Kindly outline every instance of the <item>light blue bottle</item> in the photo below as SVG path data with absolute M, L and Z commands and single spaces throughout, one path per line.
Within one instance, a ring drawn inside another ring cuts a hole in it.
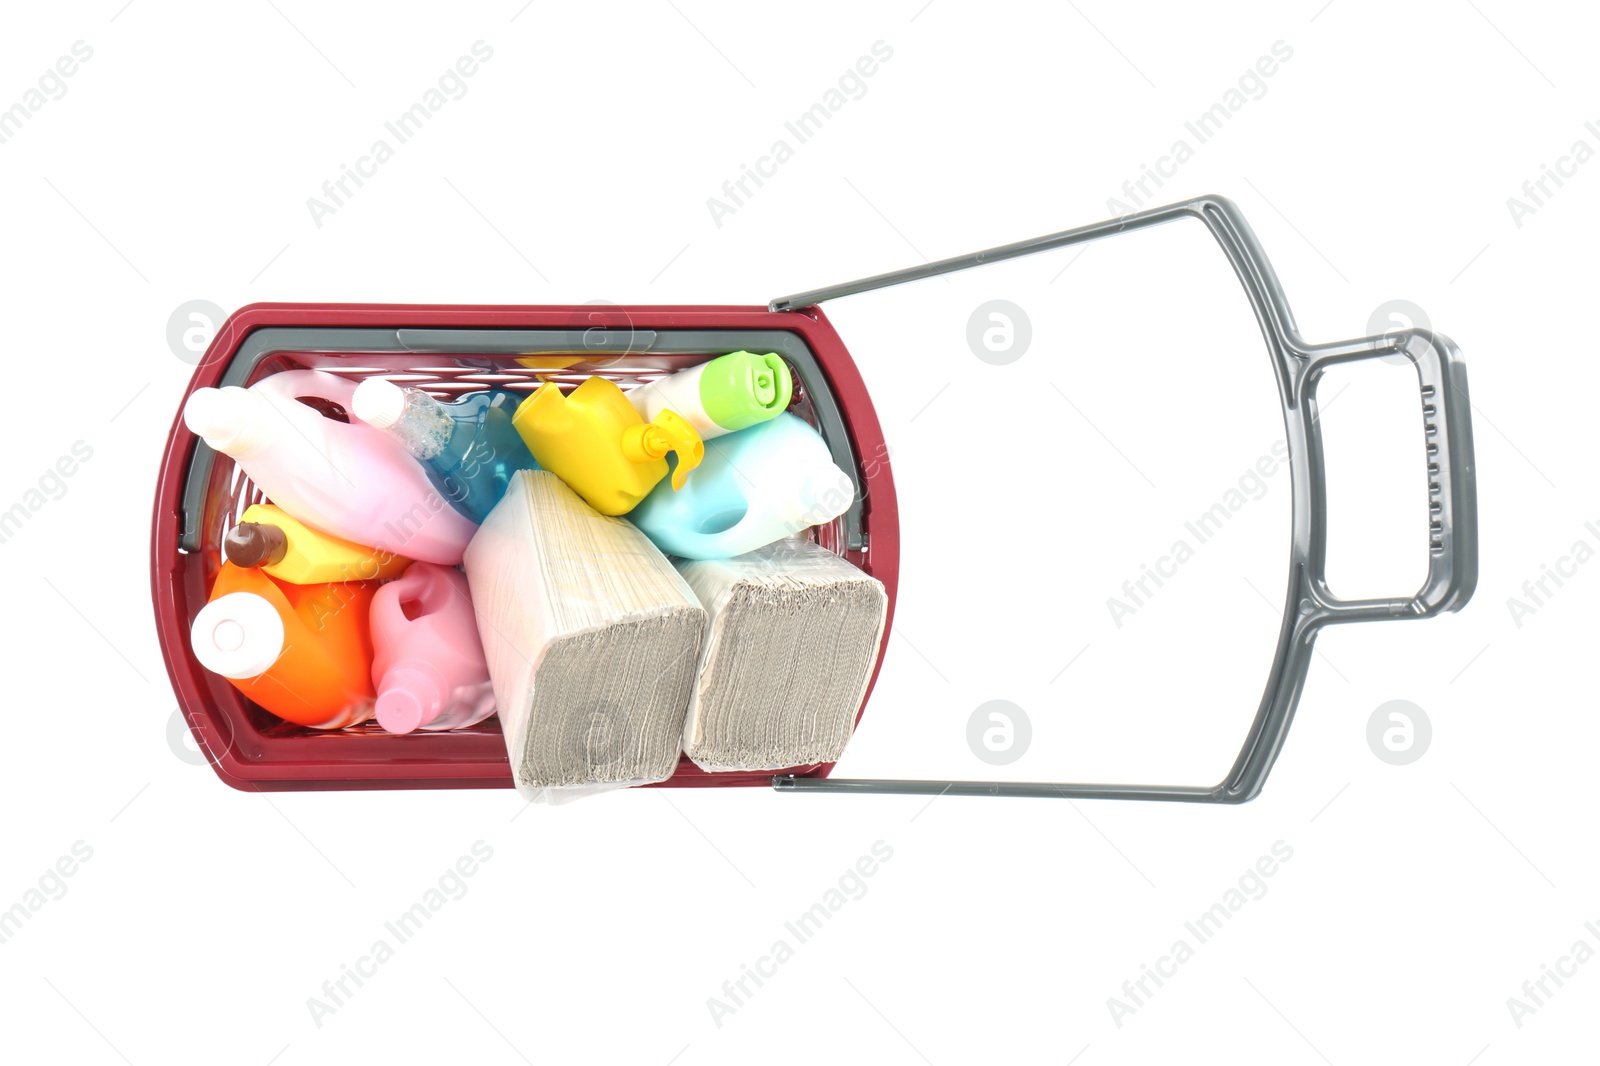
M 393 436 L 422 465 L 435 488 L 454 509 L 472 521 L 480 524 L 506 491 L 513 473 L 539 467 L 512 423 L 512 416 L 524 397 L 506 390 L 492 389 L 466 394 L 450 404 L 441 402 L 420 389 L 402 387 L 382 378 L 365 379 L 355 390 L 352 403 L 356 418 Z
M 728 558 L 754 550 L 841 515 L 853 502 L 853 485 L 848 475 L 833 463 L 828 447 L 816 430 L 796 415 L 784 412 L 772 420 L 705 442 L 706 455 L 699 467 L 691 471 L 683 488 L 675 492 L 665 478 L 627 517 L 663 551 L 674 556 L 699 560 Z

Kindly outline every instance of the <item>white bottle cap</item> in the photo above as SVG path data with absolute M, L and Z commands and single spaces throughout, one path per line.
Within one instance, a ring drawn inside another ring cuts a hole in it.
M 799 490 L 795 499 L 796 504 L 795 517 L 807 527 L 832 521 L 848 509 L 854 498 L 853 484 L 847 474 L 831 461 L 821 460 L 804 473 L 798 481 Z
M 245 680 L 257 677 L 268 670 L 284 651 L 285 626 L 278 612 L 264 597 L 248 592 L 238 592 L 225 595 L 207 604 L 198 614 L 191 628 L 191 646 L 196 657 L 207 670 L 231 679 Z
M 369 378 L 362 381 L 355 389 L 352 402 L 353 412 L 358 419 L 375 428 L 386 429 L 398 422 L 404 413 L 406 402 L 405 390 L 391 381 L 381 378 Z
M 200 388 L 190 395 L 184 406 L 184 420 L 187 427 L 216 450 L 231 455 L 237 455 L 249 448 L 259 423 L 257 406 L 259 399 L 244 388 L 230 386 L 219 389 L 213 388 Z

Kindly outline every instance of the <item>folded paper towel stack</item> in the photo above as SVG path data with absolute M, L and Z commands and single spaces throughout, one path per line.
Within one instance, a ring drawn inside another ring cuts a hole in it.
M 464 561 L 517 789 L 530 800 L 557 801 L 594 791 L 667 779 L 676 768 L 707 615 L 688 586 L 660 551 L 628 521 L 599 514 L 553 474 L 545 471 L 521 471 L 468 546 Z
M 807 540 L 791 538 L 732 559 L 678 562 L 678 568 L 711 617 L 692 703 L 684 726 L 683 749 L 696 764 L 707 770 L 768 770 L 835 761 L 846 747 L 874 665 L 886 618 L 887 596 L 884 586 L 843 559 Z

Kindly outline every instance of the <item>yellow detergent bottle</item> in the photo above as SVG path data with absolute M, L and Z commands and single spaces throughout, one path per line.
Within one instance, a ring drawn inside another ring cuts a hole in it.
M 533 377 L 542 382 L 547 381 L 572 366 L 584 362 L 588 359 L 588 355 L 563 355 L 548 354 L 521 357 L 516 359 L 517 364 L 537 371 Z
M 296 585 L 389 579 L 400 575 L 412 560 L 379 549 L 368 547 L 318 531 L 271 504 L 255 504 L 245 510 L 240 521 L 224 536 L 223 551 L 228 561 L 242 568 L 259 568 L 273 578 Z
M 688 473 L 704 459 L 705 445 L 690 423 L 675 411 L 663 410 L 647 423 L 616 384 L 599 376 L 589 378 L 565 396 L 554 382 L 544 384 L 519 406 L 512 421 L 541 467 L 557 475 L 601 514 L 616 516 L 629 512 L 668 474 L 667 453 L 676 453 L 677 462 L 672 481 L 674 489 L 681 488 Z

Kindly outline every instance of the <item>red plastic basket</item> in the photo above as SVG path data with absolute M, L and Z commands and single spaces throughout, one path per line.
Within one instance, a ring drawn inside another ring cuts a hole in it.
M 746 307 L 619 307 L 607 304 L 564 307 L 254 304 L 238 311 L 221 326 L 185 391 L 226 384 L 248 385 L 282 369 L 314 368 L 359 379 L 379 372 L 444 397 L 492 386 L 524 392 L 549 379 L 570 386 L 596 373 L 629 387 L 732 350 L 780 351 L 796 372 L 796 412 L 821 430 L 838 464 L 856 479 L 858 501 L 846 515 L 814 531 L 815 539 L 885 584 L 892 626 L 898 575 L 898 517 L 887 451 L 867 390 L 844 344 L 818 308 L 785 313 Z M 512 787 L 509 764 L 497 717 L 467 730 L 391 735 L 372 725 L 325 733 L 284 723 L 202 668 L 190 651 L 188 634 L 219 566 L 221 539 L 245 507 L 264 498 L 228 457 L 215 453 L 183 426 L 180 403 L 164 452 L 157 486 L 152 537 L 152 591 L 160 645 L 181 711 L 219 776 L 235 789 L 262 790 Z M 831 763 L 765 772 L 707 773 L 683 758 L 667 786 L 768 785 L 775 775 L 827 776 Z M 545 370 L 525 365 L 518 359 L 537 359 Z

